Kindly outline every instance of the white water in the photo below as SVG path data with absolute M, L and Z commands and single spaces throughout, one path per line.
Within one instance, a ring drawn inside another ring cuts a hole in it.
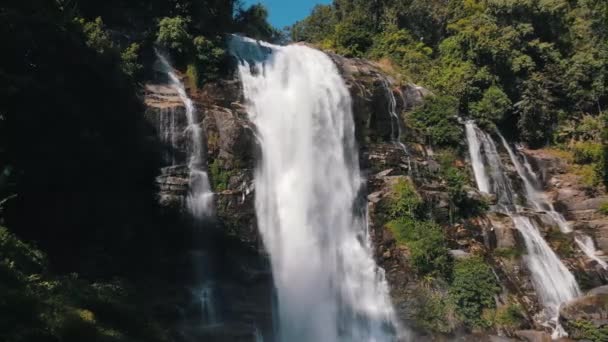
M 188 209 L 195 218 L 199 219 L 211 216 L 213 213 L 213 193 L 211 189 L 207 172 L 205 170 L 202 129 L 199 123 L 195 107 L 192 101 L 188 96 L 184 86 L 165 57 L 157 52 L 157 56 L 161 63 L 171 82 L 171 87 L 175 90 L 182 101 L 185 107 L 188 125 L 186 129 L 189 133 L 191 142 L 189 146 L 190 152 L 188 165 L 189 171 L 189 194 L 187 200 Z
M 546 212 L 558 226 L 561 232 L 566 233 L 572 232 L 572 228 L 568 224 L 563 216 L 555 210 L 553 205 L 546 197 L 540 189 L 540 183 L 527 160 L 525 160 L 526 167 L 524 166 L 500 132 L 497 132 L 501 140 L 504 147 L 507 151 L 513 164 L 515 167 L 518 174 L 524 185 L 526 193 L 526 198 L 533 206 L 535 210 Z
M 519 176 L 524 184 L 527 196 L 527 198 L 537 211 L 545 211 L 559 228 L 562 233 L 571 233 L 573 230 L 562 214 L 556 211 L 552 203 L 546 197 L 542 191 L 538 175 L 534 172 L 530 163 L 524 154 L 519 154 L 523 160 L 523 165 L 506 140 L 499 132 L 497 132 L 515 167 Z M 608 264 L 597 256 L 597 252 L 592 238 L 584 234 L 577 232 L 575 240 L 580 249 L 586 256 L 595 261 L 605 269 L 608 269 Z
M 562 303 L 573 299 L 581 294 L 580 290 L 573 275 L 569 271 L 549 246 L 542 236 L 538 228 L 529 217 L 523 215 L 513 200 L 513 195 L 507 196 L 496 193 L 505 189 L 512 193 L 513 188 L 507 176 L 497 153 L 495 144 L 491 137 L 482 131 L 472 122 L 467 122 L 467 137 L 472 160 L 477 161 L 478 165 L 474 169 L 476 179 L 481 179 L 481 184 L 502 184 L 491 188 L 491 192 L 499 197 L 499 202 L 510 199 L 511 203 L 503 203 L 497 207 L 511 216 L 515 226 L 522 235 L 525 242 L 527 253 L 524 258 L 526 264 L 530 271 L 532 280 L 540 301 L 545 310 L 546 317 L 551 321 L 554 328 L 554 337 L 564 336 L 565 332 L 559 324 L 559 308 Z M 500 136 L 519 174 L 523 168 L 502 136 Z M 528 193 L 529 182 L 526 178 L 522 177 L 528 197 L 537 210 L 537 198 L 531 198 L 533 194 Z M 495 169 L 491 172 L 487 172 L 486 167 L 481 161 L 485 156 L 489 169 Z M 483 146 L 483 150 L 477 146 Z
M 390 81 L 384 77 L 383 82 L 383 86 L 387 95 L 389 105 L 388 110 L 391 117 L 391 138 L 394 143 L 399 146 L 409 159 L 409 153 L 406 146 L 402 143 L 401 138 L 402 133 L 401 126 L 401 121 L 397 112 L 397 102 L 392 89 L 391 88 Z
M 465 123 L 465 128 L 468 144 L 472 167 L 473 167 L 476 181 L 479 190 L 484 193 L 490 193 L 490 183 L 487 174 L 486 174 L 481 152 L 481 144 L 480 139 L 477 135 L 478 133 L 475 124 L 470 121 Z
M 270 254 L 277 293 L 279 317 L 279 341 L 394 341 L 397 328 L 386 282 L 381 271 L 373 260 L 366 231 L 364 210 L 357 208 L 356 201 L 363 182 L 359 172 L 350 95 L 336 67 L 328 56 L 319 51 L 300 45 L 281 47 L 234 36 L 230 44 L 231 52 L 240 59 L 239 72 L 250 118 L 257 128 L 262 155 L 255 174 L 256 206 L 259 227 L 267 250 Z
M 602 267 L 608 271 L 608 264 L 598 256 L 598 251 L 597 251 L 593 240 L 590 236 L 582 234 L 576 234 L 575 241 L 581 250 L 591 259 L 595 261 Z
M 213 289 L 213 285 L 209 282 L 205 282 L 198 290 L 197 295 L 200 301 L 202 318 L 203 325 L 207 326 L 212 325 L 218 324 L 219 320 L 215 308 Z

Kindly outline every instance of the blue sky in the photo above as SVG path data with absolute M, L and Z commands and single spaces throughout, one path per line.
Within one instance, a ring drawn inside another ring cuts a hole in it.
M 272 25 L 280 29 L 288 25 L 292 24 L 308 15 L 316 4 L 327 4 L 331 3 L 331 0 L 243 0 L 246 6 L 258 3 L 262 3 L 269 11 L 270 16 L 269 20 Z

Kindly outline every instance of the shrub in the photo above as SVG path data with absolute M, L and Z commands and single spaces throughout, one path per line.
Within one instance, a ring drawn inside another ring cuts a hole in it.
M 522 251 L 520 249 L 513 247 L 509 248 L 498 248 L 493 251 L 493 255 L 497 257 L 508 259 L 514 259 L 518 258 L 522 255 Z
M 200 87 L 205 80 L 216 79 L 221 76 L 222 70 L 222 64 L 226 61 L 227 53 L 223 47 L 224 41 L 221 37 L 217 37 L 210 39 L 202 36 L 198 36 L 194 38 L 193 42 L 196 66 L 200 73 L 197 85 Z
M 11 263 L 27 274 L 41 273 L 46 267 L 46 257 L 42 252 L 23 242 L 18 239 L 4 227 L 0 227 L 0 261 Z
M 98 53 L 103 54 L 111 52 L 115 49 L 112 41 L 109 35 L 106 31 L 102 20 L 99 16 L 93 21 L 88 22 L 82 18 L 76 18 L 75 20 L 76 24 L 80 25 L 82 30 L 86 37 L 86 44 L 91 48 L 97 51 Z
M 444 147 L 457 146 L 461 144 L 463 140 L 463 130 L 458 121 L 458 102 L 456 98 L 448 96 L 436 96 L 430 98 L 420 107 L 411 114 L 412 123 L 414 127 L 422 132 L 430 140 L 431 144 Z
M 179 54 L 180 55 L 184 54 L 188 49 L 192 39 L 187 29 L 189 21 L 183 17 L 178 16 L 174 17 L 165 17 L 159 21 L 156 42 L 161 46 Z
M 498 328 L 514 330 L 520 328 L 524 325 L 526 320 L 524 311 L 520 304 L 515 302 L 511 302 L 496 309 L 485 309 L 481 318 L 490 326 Z
M 220 160 L 221 159 L 215 159 L 213 163 L 210 166 L 209 171 L 210 169 L 211 178 L 213 185 L 215 191 L 225 191 L 229 186 L 230 179 L 233 175 L 233 171 L 227 170 L 224 169 Z
M 574 162 L 578 164 L 587 164 L 599 162 L 601 160 L 603 152 L 603 148 L 602 144 L 586 141 L 582 141 L 574 144 L 571 149 L 573 153 L 574 158 Z
M 601 342 L 608 341 L 608 325 L 604 325 L 603 327 L 598 327 L 592 322 L 584 320 L 577 320 L 568 324 L 568 331 L 571 337 L 575 339 L 586 340 L 597 342 Z
M 457 261 L 454 268 L 453 276 L 453 280 L 450 287 L 450 296 L 456 306 L 456 312 L 465 323 L 471 327 L 482 327 L 488 324 L 482 317 L 484 309 L 493 309 L 495 306 L 494 296 L 501 290 L 490 267 L 483 259 L 476 257 Z
M 443 230 L 436 223 L 425 221 L 420 221 L 407 217 L 405 217 L 388 222 L 387 226 L 395 237 L 398 243 L 406 245 L 410 252 L 410 261 L 412 266 L 418 275 L 439 275 L 449 280 L 451 273 L 452 260 L 448 250 Z
M 140 45 L 136 43 L 133 43 L 124 50 L 121 55 L 121 67 L 124 73 L 131 77 L 135 77 L 142 71 L 143 67 L 138 61 L 139 57 Z
M 471 107 L 471 115 L 477 122 L 479 124 L 483 126 L 491 126 L 497 123 L 504 118 L 506 114 L 510 111 L 512 103 L 508 97 L 499 86 L 493 85 L 485 91 L 481 100 L 472 104 Z
M 413 184 L 408 180 L 399 180 L 393 187 L 390 200 L 389 213 L 390 217 L 394 219 L 402 217 L 408 217 L 415 218 L 423 202 L 421 198 L 414 188 Z
M 604 215 L 608 215 L 608 202 L 604 202 L 604 203 L 600 205 L 599 210 L 599 212 L 603 214 Z
M 455 313 L 455 308 L 453 304 L 445 293 L 430 290 L 423 288 L 418 288 L 416 298 L 416 305 L 414 309 L 414 317 L 416 325 L 425 330 L 445 334 L 453 333 L 458 323 Z

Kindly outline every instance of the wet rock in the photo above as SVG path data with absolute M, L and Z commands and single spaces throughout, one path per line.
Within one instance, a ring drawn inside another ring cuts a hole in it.
M 524 341 L 531 342 L 552 342 L 552 339 L 550 334 L 546 332 L 541 331 L 527 330 L 520 330 L 515 332 L 515 335 Z
M 608 325 L 608 294 L 605 293 L 606 289 L 602 288 L 595 291 L 599 294 L 587 294 L 587 295 L 573 300 L 563 305 L 560 311 L 561 319 L 563 321 L 565 326 L 570 326 L 577 321 L 587 321 L 593 323 L 597 328 Z

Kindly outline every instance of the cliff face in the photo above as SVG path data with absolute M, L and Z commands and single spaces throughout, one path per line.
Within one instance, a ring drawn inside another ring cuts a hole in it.
M 450 195 L 446 182 L 438 172 L 439 163 L 431 147 L 407 125 L 407 112 L 421 104 L 431 92 L 413 84 L 397 85 L 375 65 L 367 61 L 330 55 L 340 70 L 352 95 L 361 168 L 367 179 L 367 194 L 370 218 L 370 231 L 378 264 L 385 270 L 395 307 L 401 320 L 425 337 L 441 340 L 439 333 L 430 332 L 418 323 L 419 317 L 416 307 L 424 304 L 419 295 L 429 280 L 418 277 L 412 269 L 408 247 L 398 243 L 386 224 L 383 203 L 390 197 L 394 184 L 402 180 L 412 181 L 416 191 L 432 209 L 431 217 L 441 223 L 454 259 L 468 258 L 472 255 L 482 256 L 492 267 L 502 290 L 495 300 L 499 310 L 515 303 L 523 308 L 517 325 L 489 327 L 480 337 L 496 334 L 534 341 L 548 337 L 535 314 L 541 311 L 523 256 L 523 239 L 508 216 L 485 213 L 450 223 Z M 216 220 L 208 224 L 214 235 L 227 240 L 231 249 L 219 255 L 234 254 L 229 263 L 222 272 L 220 287 L 225 308 L 236 308 L 229 313 L 227 326 L 238 326 L 245 336 L 252 336 L 254 326 L 270 333 L 272 279 L 256 224 L 253 177 L 258 152 L 253 127 L 247 116 L 238 79 L 230 79 L 207 84 L 201 89 L 187 89 L 195 102 L 204 133 L 208 171 L 215 194 Z M 164 143 L 164 166 L 158 174 L 159 201 L 166 209 L 180 212 L 188 189 L 186 127 L 183 104 L 171 89 L 159 83 L 146 85 L 145 100 L 148 109 L 146 114 Z M 556 159 L 536 151 L 525 151 L 543 180 L 547 193 L 576 228 L 593 236 L 601 249 L 608 250 L 608 219 L 598 211 L 600 205 L 608 200 L 604 192 L 588 192 L 567 179 L 566 168 Z M 575 248 L 566 248 L 574 243 L 573 236 L 562 236 L 556 233 L 556 227 L 543 224 L 543 213 L 530 213 L 544 228 L 543 234 L 586 290 L 607 283 L 606 271 Z M 396 124 L 390 113 L 392 97 L 396 98 L 395 111 L 404 125 L 400 128 L 406 151 L 394 142 Z M 474 179 L 470 170 L 466 196 L 472 199 L 484 198 L 474 188 Z M 466 157 L 453 162 L 467 171 Z M 450 328 L 452 335 L 466 330 L 458 325 Z M 214 331 L 210 336 L 224 336 L 222 332 Z M 534 333 L 523 329 L 538 329 Z

